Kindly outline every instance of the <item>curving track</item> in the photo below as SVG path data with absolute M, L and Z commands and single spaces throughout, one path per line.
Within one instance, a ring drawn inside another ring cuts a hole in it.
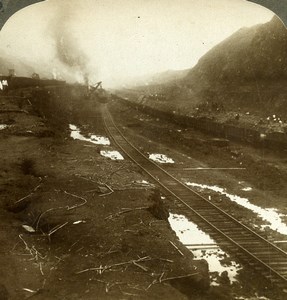
M 196 223 L 207 232 L 220 244 L 225 245 L 229 252 L 234 253 L 241 261 L 250 265 L 256 270 L 260 272 L 263 276 L 282 288 L 287 288 L 287 253 L 259 235 L 199 194 L 181 182 L 158 165 L 150 160 L 125 138 L 114 122 L 111 115 L 105 106 L 103 110 L 104 121 L 107 132 L 124 154 L 142 169 L 166 191 L 174 197 L 174 204 L 176 208 L 182 210 L 182 213 Z

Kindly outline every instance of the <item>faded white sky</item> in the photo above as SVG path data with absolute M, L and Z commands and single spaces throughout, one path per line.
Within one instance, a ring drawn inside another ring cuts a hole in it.
M 65 34 L 69 34 L 74 43 L 88 58 L 89 62 L 87 67 L 94 80 L 103 80 L 105 86 L 120 84 L 127 79 L 146 74 L 155 73 L 171 69 L 185 69 L 194 66 L 202 55 L 218 43 L 242 27 L 248 27 L 258 23 L 264 23 L 272 19 L 273 13 L 265 8 L 243 0 L 99 0 L 49 0 L 23 9 L 10 18 L 3 28 L 0 34 L 0 48 L 13 55 L 27 59 L 39 66 L 39 74 L 43 68 L 58 69 L 65 67 L 57 60 L 55 46 L 55 36 L 51 34 L 51 27 L 56 26 L 60 23 L 58 35 L 61 35 L 61 30 L 65 27 Z

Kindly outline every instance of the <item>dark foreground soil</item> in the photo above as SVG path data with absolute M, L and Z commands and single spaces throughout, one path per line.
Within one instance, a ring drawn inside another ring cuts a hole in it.
M 183 182 L 188 182 L 224 188 L 230 194 L 239 196 L 248 199 L 250 203 L 262 208 L 274 208 L 286 216 L 286 186 L 287 174 L 285 153 L 261 148 L 255 148 L 230 141 L 225 145 L 215 144 L 211 136 L 206 135 L 189 128 L 183 128 L 163 118 L 157 118 L 128 105 L 114 101 L 109 105 L 114 117 L 129 140 L 140 147 L 147 156 L 151 153 L 162 153 L 173 159 L 175 164 L 160 165 Z M 200 193 L 215 204 L 264 237 L 272 242 L 277 241 L 287 241 L 286 235 L 281 234 L 267 227 L 263 230 L 260 226 L 269 224 L 253 212 L 229 200 L 225 197 L 209 190 L 197 189 Z M 251 270 L 245 267 L 240 274 L 240 289 L 235 285 L 231 288 L 236 294 L 249 296 L 252 290 L 249 284 L 271 299 L 276 299 L 276 292 L 269 287 L 267 292 L 263 279 Z M 286 243 L 277 244 L 286 251 Z M 286 222 L 286 217 L 282 220 Z M 245 190 L 248 186 L 250 189 Z M 247 277 L 249 282 L 246 282 Z
M 0 149 L 1 153 L 0 178 L 1 201 L 0 206 L 1 221 L 0 244 L 0 299 L 176 299 L 235 299 L 241 295 L 246 299 L 257 299 L 257 294 L 267 296 L 271 299 L 284 299 L 253 270 L 247 270 L 240 274 L 241 278 L 240 284 L 232 286 L 224 280 L 218 287 L 210 287 L 207 263 L 203 260 L 193 260 L 192 254 L 178 240 L 166 220 L 169 207 L 168 200 L 163 204 L 158 186 L 142 182 L 151 180 L 128 160 L 114 161 L 99 155 L 102 149 L 116 149 L 115 144 L 108 147 L 93 144 L 86 141 L 73 140 L 70 136 L 69 124 L 77 125 L 86 136 L 90 133 L 104 136 L 105 132 L 99 110 L 100 104 L 85 98 L 85 90 L 78 87 L 64 87 L 39 90 L 26 90 L 1 97 L 0 124 L 8 124 L 7 128 L 0 130 Z M 277 172 L 275 166 L 268 168 L 265 163 L 257 170 L 239 175 L 235 173 L 188 174 L 182 171 L 182 166 L 201 166 L 215 164 L 223 166 L 249 165 L 256 156 L 262 161 L 255 150 L 250 150 L 252 155 L 243 147 L 219 149 L 204 142 L 200 135 L 193 136 L 192 147 L 174 141 L 184 141 L 178 129 L 163 120 L 152 119 L 143 126 L 140 118 L 148 117 L 114 103 L 110 107 L 117 122 L 125 127 L 125 133 L 145 151 L 164 150 L 178 162 L 166 168 L 182 179 L 206 180 L 214 184 L 223 184 L 229 188 L 235 188 L 234 182 L 241 177 L 252 184 L 256 190 L 254 199 L 260 204 L 261 194 L 268 193 L 273 204 L 283 210 L 283 182 L 277 175 L 263 177 L 266 172 Z M 261 181 L 257 182 L 254 172 L 260 172 Z M 277 164 L 281 159 L 271 156 L 270 160 Z M 267 188 L 260 188 L 261 183 Z
M 14 93 L 1 98 L 1 108 L 0 123 L 10 125 L 0 131 L 0 149 L 1 153 L 0 178 L 1 201 L 0 206 L 1 222 L 0 245 L 0 299 L 183 299 L 215 299 L 215 295 L 220 298 L 220 290 L 209 287 L 208 269 L 205 261 L 194 261 L 191 253 L 180 244 L 165 218 L 167 209 L 160 201 L 160 194 L 155 186 L 141 183 L 146 177 L 129 161 L 113 161 L 100 155 L 101 146 L 70 138 L 69 122 L 79 126 L 85 131 L 103 135 L 104 130 L 95 104 L 83 98 L 83 90 L 68 88 L 63 92 L 60 88 L 40 91 L 26 90 L 18 99 Z M 178 246 L 179 252 L 171 243 Z M 222 294 L 223 300 L 227 296 Z

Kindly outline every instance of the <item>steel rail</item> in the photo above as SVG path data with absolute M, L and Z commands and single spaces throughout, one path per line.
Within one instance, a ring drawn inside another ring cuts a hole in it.
M 111 132 L 111 128 L 114 128 L 119 136 L 124 140 L 126 144 L 134 150 L 139 155 L 162 172 L 168 177 L 177 182 L 183 188 L 188 190 L 195 195 L 203 200 L 218 211 L 223 215 L 228 218 L 240 228 L 243 228 L 253 235 L 262 242 L 275 250 L 281 254 L 285 255 L 287 260 L 287 253 L 258 234 L 245 225 L 241 223 L 236 219 L 217 206 L 201 195 L 180 181 L 161 167 L 155 163 L 151 161 L 140 151 L 130 142 L 127 139 L 116 125 L 111 115 L 105 106 L 103 113 L 104 115 L 104 124 L 108 133 L 115 143 L 129 158 L 131 160 L 144 171 L 163 188 L 174 197 L 188 208 L 194 214 L 197 216 L 212 228 L 231 243 L 247 254 L 250 257 L 272 273 L 281 280 L 286 283 L 287 282 L 287 278 L 281 274 L 247 249 L 241 245 L 213 224 L 172 191 L 149 171 L 144 167 L 126 151 L 115 136 L 115 134 Z

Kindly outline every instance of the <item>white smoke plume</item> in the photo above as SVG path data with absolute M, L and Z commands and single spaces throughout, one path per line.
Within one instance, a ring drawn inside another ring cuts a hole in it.
M 90 80 L 92 84 L 102 80 L 105 88 L 128 84 L 139 77 L 170 70 L 180 70 L 193 67 L 197 63 L 199 58 L 214 46 L 242 27 L 246 27 L 269 21 L 273 14 L 261 8 L 256 7 L 249 2 L 240 0 L 218 0 L 214 1 L 206 0 L 183 0 L 179 1 L 167 0 L 48 0 L 28 7 L 16 13 L 7 23 L 0 32 L 0 55 L 5 63 L 13 56 L 33 69 L 33 71 L 25 67 L 27 73 L 36 72 L 42 77 L 52 78 L 55 74 L 52 69 L 57 69 L 56 77 L 70 82 Z M 23 69 L 19 64 L 15 68 L 17 72 Z M 8 56 L 2 55 L 5 51 Z
M 89 72 L 88 69 L 89 61 L 88 57 L 84 51 L 81 47 L 81 44 L 77 41 L 77 37 L 71 29 L 74 21 L 76 17 L 76 10 L 74 6 L 73 7 L 74 2 L 70 3 L 64 1 L 64 5 L 62 4 L 58 4 L 54 17 L 51 20 L 49 24 L 50 31 L 50 35 L 55 43 L 55 51 L 56 59 L 68 69 L 79 81 L 83 82 L 88 83 Z

